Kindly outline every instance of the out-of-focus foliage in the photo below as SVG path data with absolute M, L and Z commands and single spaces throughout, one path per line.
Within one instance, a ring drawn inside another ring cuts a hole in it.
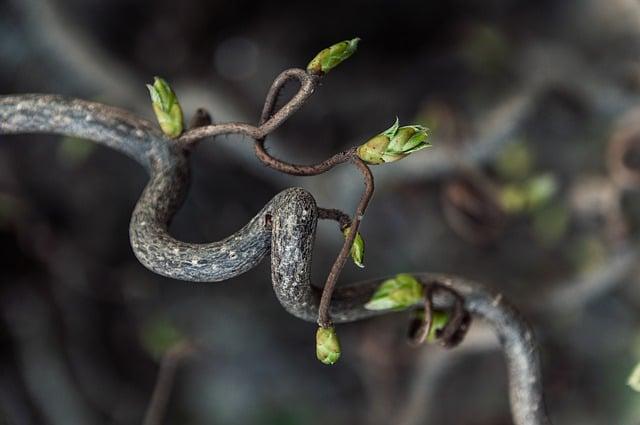
M 632 0 L 546 1 L 512 0 L 451 2 L 327 3 L 311 8 L 303 2 L 272 3 L 195 1 L 179 4 L 165 0 L 149 1 L 7 0 L 0 2 L 0 85 L 3 93 L 52 93 L 104 102 L 157 121 L 143 84 L 148 76 L 158 74 L 170 81 L 188 122 L 197 107 L 208 107 L 215 122 L 257 122 L 267 88 L 283 68 L 304 67 L 319 48 L 357 34 L 362 38 L 357 55 L 328 74 L 310 101 L 266 141 L 269 149 L 287 161 L 310 164 L 361 143 L 386 127 L 391 116 L 429 128 L 431 147 L 386 167 L 375 167 L 376 191 L 360 230 L 367 240 L 366 270 L 346 267 L 339 284 L 409 271 L 451 272 L 489 285 L 519 307 L 542 343 L 543 376 L 551 415 L 557 423 L 637 425 L 639 394 L 624 384 L 640 354 L 633 343 L 640 329 L 637 246 L 640 229 L 640 192 L 632 179 L 635 154 L 622 151 L 626 167 L 616 166 L 611 154 L 612 139 L 636 140 L 638 121 L 633 113 L 640 105 L 640 4 Z M 158 356 L 183 339 L 203 341 L 203 352 L 179 367 L 165 423 L 212 424 L 318 423 L 379 425 L 398 422 L 404 411 L 413 423 L 464 424 L 510 423 L 502 360 L 495 348 L 481 348 L 482 323 L 473 323 L 468 340 L 451 353 L 415 350 L 402 342 L 411 313 L 400 312 L 367 322 L 337 327 L 343 346 L 340 362 L 328 369 L 309 355 L 311 327 L 283 312 L 272 292 L 268 264 L 225 283 L 190 284 L 153 275 L 137 262 L 128 243 L 129 216 L 147 180 L 144 170 L 124 156 L 89 142 L 42 135 L 0 136 L 0 316 L 4 347 L 0 360 L 0 414 L 11 424 L 139 424 L 157 376 Z M 222 239 L 242 226 L 284 187 L 301 186 L 313 193 L 319 206 L 352 212 L 362 191 L 360 177 L 341 168 L 310 179 L 283 177 L 259 165 L 248 140 L 231 136 L 204 141 L 191 153 L 192 183 L 186 202 L 169 230 L 178 238 L 201 243 Z M 313 256 L 313 283 L 322 283 L 344 239 L 332 225 L 321 222 Z M 409 409 L 409 388 L 439 389 Z M 287 87 L 278 105 L 283 105 L 294 89 Z

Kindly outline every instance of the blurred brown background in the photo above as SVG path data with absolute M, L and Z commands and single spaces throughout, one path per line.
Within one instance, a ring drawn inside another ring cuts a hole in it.
M 361 36 L 360 51 L 327 77 L 313 99 L 268 142 L 279 156 L 295 162 L 317 162 L 388 127 L 397 115 L 403 123 L 418 122 L 433 128 L 433 147 L 400 162 L 375 169 L 377 190 L 361 230 L 367 243 L 365 271 L 348 264 L 340 280 L 346 282 L 406 271 L 450 272 L 484 282 L 506 294 L 532 322 L 540 341 L 548 407 L 555 424 L 639 424 L 639 396 L 624 384 L 640 354 L 638 270 L 640 120 L 633 110 L 640 105 L 640 2 L 633 0 L 536 1 L 514 0 L 395 2 L 287 2 L 126 0 L 0 0 L 0 93 L 56 93 L 109 103 L 152 118 L 145 84 L 158 74 L 172 83 L 188 115 L 202 105 L 218 120 L 256 121 L 271 80 L 284 68 L 304 66 L 318 50 L 342 39 Z M 482 323 L 476 323 L 463 345 L 448 353 L 435 346 L 413 350 L 404 342 L 408 318 L 404 313 L 339 328 L 344 356 L 333 368 L 321 365 L 314 356 L 314 326 L 286 315 L 270 289 L 268 263 L 226 283 L 196 285 L 155 276 L 136 261 L 128 243 L 128 220 L 147 178 L 141 168 L 126 157 L 85 141 L 49 136 L 1 136 L 0 141 L 0 424 L 140 424 L 157 375 L 159 354 L 178 340 L 200 340 L 202 349 L 179 367 L 166 419 L 167 424 L 510 424 L 505 369 L 497 344 Z M 171 229 L 180 239 L 201 242 L 223 238 L 243 225 L 270 197 L 288 186 L 302 186 L 313 192 L 320 205 L 352 211 L 360 194 L 360 177 L 348 168 L 308 179 L 279 175 L 258 164 L 247 141 L 230 137 L 204 143 L 194 153 L 192 191 Z M 333 223 L 321 223 L 314 259 L 314 279 L 322 282 L 339 249 L 341 236 Z

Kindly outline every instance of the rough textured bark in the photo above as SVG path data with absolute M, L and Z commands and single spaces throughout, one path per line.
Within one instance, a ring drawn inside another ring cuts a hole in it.
M 138 161 L 149 173 L 150 180 L 133 212 L 130 229 L 131 245 L 136 256 L 147 268 L 159 274 L 182 280 L 209 282 L 229 279 L 255 267 L 271 251 L 273 286 L 279 301 L 288 312 L 304 320 L 316 321 L 321 291 L 312 285 L 310 271 L 313 244 L 319 212 L 314 197 L 302 188 L 290 188 L 278 194 L 244 227 L 224 240 L 206 244 L 195 244 L 178 241 L 169 234 L 168 229 L 172 218 L 181 205 L 188 186 L 189 168 L 189 153 L 184 143 L 165 138 L 155 126 L 124 111 L 96 103 L 45 95 L 0 96 L 0 134 L 34 133 L 53 133 L 89 139 L 124 153 Z M 502 344 L 508 368 L 511 406 L 515 423 L 519 425 L 541 425 L 549 423 L 544 408 L 537 346 L 530 328 L 513 307 L 499 295 L 493 294 L 482 285 L 452 276 L 419 273 L 414 275 L 426 286 L 434 281 L 462 295 L 466 310 L 491 324 Z M 385 313 L 366 310 L 364 306 L 383 278 L 335 288 L 331 307 L 331 316 L 336 323 L 354 321 Z M 209 131 L 195 133 L 200 129 L 190 130 L 188 140 L 233 132 L 243 132 L 258 140 L 269 132 L 253 134 L 255 127 L 244 124 L 223 125 L 203 128 Z M 434 298 L 434 306 L 444 308 L 452 303 L 452 298 L 444 295 Z M 275 129 L 283 119 L 269 120 Z

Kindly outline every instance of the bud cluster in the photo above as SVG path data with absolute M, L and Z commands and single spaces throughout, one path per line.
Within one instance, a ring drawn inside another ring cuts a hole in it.
M 155 76 L 153 85 L 147 84 L 148 89 L 151 97 L 153 109 L 159 124 L 164 134 L 172 138 L 179 137 L 183 130 L 183 113 L 177 97 L 167 82 L 163 79 Z
M 399 126 L 398 118 L 390 128 L 368 140 L 366 143 L 358 147 L 357 152 L 358 156 L 364 161 L 369 164 L 375 165 L 393 162 L 404 158 L 412 153 L 423 149 L 432 145 L 427 140 L 429 136 L 429 129 L 420 125 Z

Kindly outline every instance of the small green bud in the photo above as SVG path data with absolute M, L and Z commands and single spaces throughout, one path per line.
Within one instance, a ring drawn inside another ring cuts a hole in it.
M 388 279 L 381 284 L 373 295 L 371 299 L 364 307 L 369 310 L 399 310 L 413 306 L 424 299 L 424 288 L 411 274 L 399 274 L 394 278 Z
M 528 144 L 523 142 L 509 143 L 500 153 L 496 160 L 495 167 L 498 175 L 505 180 L 520 180 L 524 179 L 531 174 L 535 161 L 535 156 Z
M 358 147 L 357 154 L 361 159 L 369 164 L 374 165 L 393 162 L 404 158 L 410 154 L 432 145 L 427 141 L 430 132 L 426 127 L 419 125 L 400 126 L 397 117 L 395 123 L 388 129 L 372 138 L 362 145 Z
M 445 328 L 448 323 L 450 319 L 450 315 L 447 311 L 434 310 L 432 313 L 432 321 L 428 335 L 426 341 L 430 343 L 436 342 L 438 338 L 438 334 Z M 415 318 L 419 323 L 423 323 L 425 319 L 425 313 L 424 309 L 416 310 Z
M 527 204 L 527 198 L 526 193 L 519 184 L 508 184 L 501 189 L 500 196 L 500 202 L 505 211 L 509 213 L 518 213 L 524 210 Z
M 634 368 L 627 381 L 627 385 L 637 392 L 640 392 L 640 363 L 638 363 Z
M 558 186 L 557 181 L 553 174 L 548 173 L 532 177 L 527 183 L 527 198 L 529 209 L 536 209 L 548 203 L 558 190 Z
M 354 39 L 342 41 L 322 50 L 311 60 L 307 66 L 307 70 L 309 73 L 321 75 L 327 73 L 352 55 L 357 49 L 360 38 L 354 38 Z
M 438 333 L 442 331 L 448 323 L 450 319 L 450 315 L 446 312 L 442 311 L 433 311 L 432 318 L 432 323 L 430 331 L 428 336 L 427 341 L 431 343 L 435 342 L 438 336 Z
M 163 79 L 159 77 L 154 77 L 154 85 L 146 84 L 150 94 L 152 102 L 152 106 L 159 124 L 164 134 L 172 138 L 178 137 L 183 132 L 183 113 L 177 98 L 175 94 L 167 82 Z
M 538 175 L 530 178 L 524 182 L 508 184 L 502 189 L 500 197 L 503 208 L 510 213 L 518 213 L 526 210 L 530 211 L 534 211 L 546 205 L 556 193 L 558 189 L 557 181 L 552 174 L 546 174 Z
M 341 354 L 340 344 L 334 327 L 322 328 L 324 327 L 319 327 L 316 334 L 316 353 L 318 360 L 327 365 L 331 365 L 337 362 Z
M 549 245 L 553 245 L 562 239 L 568 231 L 570 220 L 570 213 L 566 206 L 559 203 L 552 203 L 533 212 L 533 230 L 536 237 L 543 243 Z
M 360 232 L 357 232 L 350 250 L 351 255 L 352 259 L 356 266 L 364 269 L 364 260 L 365 244 Z M 350 226 L 343 229 L 344 238 L 347 238 L 350 231 Z
M 185 340 L 185 337 L 181 330 L 173 323 L 165 317 L 155 317 L 144 324 L 140 333 L 140 337 L 142 345 L 150 354 L 156 358 L 160 358 L 173 347 Z

